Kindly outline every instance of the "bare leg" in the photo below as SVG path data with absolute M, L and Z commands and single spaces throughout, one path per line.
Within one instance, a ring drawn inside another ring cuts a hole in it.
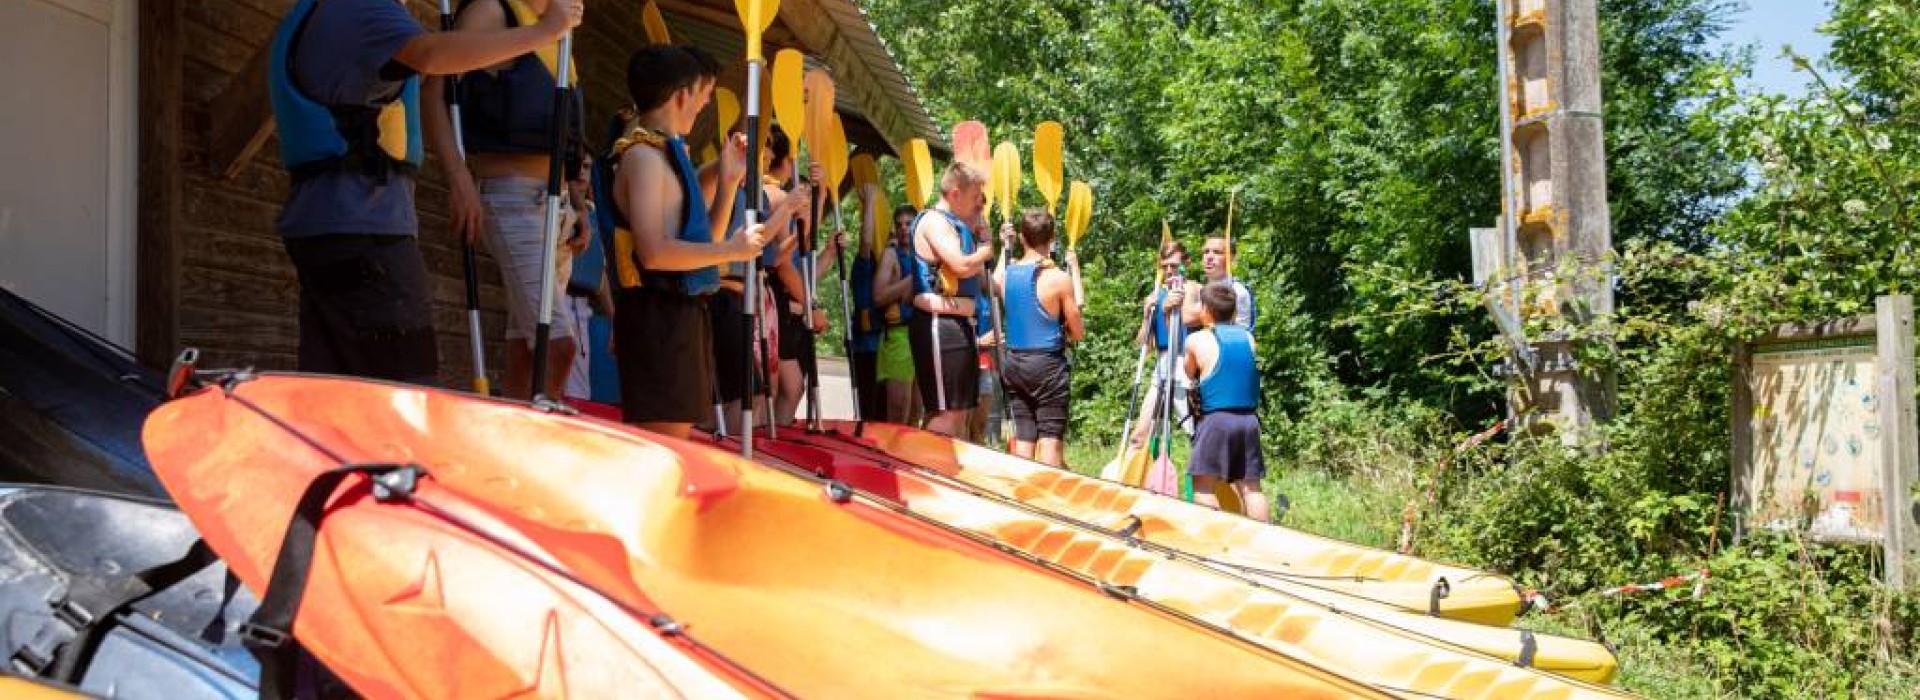
M 547 370 L 545 396 L 557 400 L 565 395 L 565 388 L 574 364 L 574 355 L 577 349 L 573 337 L 550 338 L 547 356 Z M 524 381 L 531 382 L 531 377 Z
M 927 419 L 926 429 L 949 437 L 964 439 L 965 435 L 961 431 L 966 429 L 972 411 L 964 410 L 957 410 L 939 411 Z
M 884 387 L 886 398 L 887 410 L 883 420 L 903 424 L 911 424 L 912 415 L 913 383 L 894 380 L 885 382 Z
M 782 360 L 779 365 L 778 386 L 776 392 L 776 415 L 779 426 L 794 424 L 797 408 L 801 402 L 804 389 L 804 381 L 798 360 Z
M 689 423 L 637 423 L 635 427 L 651 432 L 682 439 L 686 439 L 690 437 L 693 425 Z
M 1263 523 L 1268 522 L 1270 517 L 1268 500 L 1263 492 L 1259 481 L 1249 480 L 1240 480 L 1232 483 L 1232 487 L 1239 496 L 1247 517 Z M 1199 488 L 1196 479 L 1196 495 Z
M 1221 507 L 1214 490 L 1218 482 L 1218 477 L 1199 475 L 1192 475 L 1194 503 L 1217 509 Z
M 531 380 L 532 354 L 529 340 L 509 338 L 505 344 L 505 366 L 502 371 L 502 380 L 501 391 L 504 398 L 519 400 L 527 400 L 532 396 L 529 387 Z
M 1057 467 L 1064 466 L 1064 442 L 1058 438 L 1042 438 L 1037 442 L 1036 460 L 1044 464 Z
M 1013 443 L 1012 448 L 1012 453 L 1016 456 L 1031 460 L 1035 459 L 1036 449 L 1036 443 L 1027 441 L 1023 441 L 1016 438 Z

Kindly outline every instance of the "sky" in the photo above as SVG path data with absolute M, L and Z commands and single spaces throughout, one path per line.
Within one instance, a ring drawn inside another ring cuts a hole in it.
M 1796 95 L 1803 94 L 1810 81 L 1808 74 L 1794 70 L 1790 61 L 1780 56 L 1782 45 L 1791 45 L 1796 52 L 1817 60 L 1828 52 L 1831 40 L 1815 31 L 1816 26 L 1827 19 L 1829 12 L 1826 0 L 1746 0 L 1747 8 L 1736 13 L 1728 30 L 1720 39 L 1723 46 L 1756 45 L 1755 61 L 1752 78 L 1743 86 L 1756 90 Z

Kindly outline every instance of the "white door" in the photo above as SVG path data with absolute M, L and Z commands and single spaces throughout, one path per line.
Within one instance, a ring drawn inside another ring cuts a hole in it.
M 0 76 L 0 184 L 0 285 L 122 345 L 130 344 L 133 334 L 133 203 L 135 166 L 133 106 L 134 0 L 0 0 Z

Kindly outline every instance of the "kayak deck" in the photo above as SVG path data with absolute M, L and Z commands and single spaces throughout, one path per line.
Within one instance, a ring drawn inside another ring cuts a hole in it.
M 1330 539 L 1208 508 L 1121 484 L 1083 476 L 910 427 L 869 422 L 860 427 L 860 435 L 878 449 L 907 462 L 927 467 L 975 486 L 1056 513 L 1117 530 L 1134 524 L 1140 539 L 1218 562 L 1248 577 L 1276 582 L 1311 580 L 1313 586 L 1387 603 L 1408 610 L 1493 626 L 1509 625 L 1523 605 L 1519 589 L 1506 577 Z M 829 421 L 835 432 L 854 435 L 854 423 Z
M 428 472 L 415 499 L 490 526 L 488 532 L 536 552 L 622 609 L 657 610 L 707 649 L 786 694 L 840 697 L 1384 697 L 1389 692 L 1229 636 L 1168 609 L 1106 595 L 1080 577 L 1027 564 L 1007 552 L 857 494 L 834 493 L 814 482 L 702 447 L 602 423 L 536 412 L 519 405 L 415 387 L 336 379 L 268 375 L 169 403 L 149 423 L 146 435 L 164 479 L 217 551 L 252 562 L 235 570 L 250 586 L 262 586 L 293 498 L 310 475 L 335 465 L 234 401 L 241 397 L 351 462 L 416 463 Z M 307 611 L 318 597 L 345 610 L 377 610 L 411 591 L 450 596 L 494 575 L 447 570 L 458 541 L 428 546 L 434 531 L 419 512 L 375 503 L 357 486 L 343 489 L 321 531 L 324 557 L 389 571 L 385 579 L 351 573 L 335 577 L 353 586 L 312 586 Z M 490 642 L 517 636 L 537 645 L 545 601 L 522 602 L 517 586 L 487 584 L 499 623 L 479 609 L 458 617 L 468 638 Z M 323 624 L 303 615 L 295 633 L 328 653 L 414 648 L 389 639 L 350 649 L 329 637 L 354 634 L 360 625 Z M 694 666 L 739 691 L 741 680 L 724 665 L 677 648 Z M 405 673 L 373 661 L 355 686 Z M 508 671 L 521 681 L 544 679 L 532 656 Z M 595 657 L 600 645 L 569 642 L 564 658 Z M 605 610 L 576 624 L 610 626 Z M 436 588 L 420 584 L 437 558 Z M 383 621 L 371 613 L 353 620 L 375 628 Z M 418 664 L 445 677 L 446 664 Z M 440 661 L 464 658 L 450 649 Z

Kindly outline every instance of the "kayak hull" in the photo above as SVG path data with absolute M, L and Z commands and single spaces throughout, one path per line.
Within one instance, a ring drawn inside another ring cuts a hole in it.
M 901 503 L 911 509 L 1061 565 L 1074 568 L 1216 624 L 1288 654 L 1317 661 L 1344 674 L 1425 695 L 1467 698 L 1610 697 L 1616 692 L 1517 667 L 1524 666 L 1581 681 L 1607 682 L 1617 665 L 1612 654 L 1599 644 L 1406 613 L 1387 606 L 1330 592 L 1267 586 L 1184 559 L 1175 559 L 1141 548 L 1114 534 L 1047 517 L 916 470 L 891 467 L 857 452 L 845 436 L 783 432 L 779 440 L 763 439 L 756 444 L 769 458 L 805 465 L 823 476 Z
M 752 682 L 800 696 L 899 697 L 1381 697 L 1382 691 L 1236 639 L 1170 611 L 1107 595 L 1067 573 L 1026 564 L 1006 552 L 878 503 L 703 447 L 595 421 L 541 413 L 520 405 L 429 389 L 341 379 L 270 375 L 165 404 L 147 425 L 146 437 L 161 477 L 209 539 L 250 586 L 263 585 L 298 486 L 335 462 L 282 429 L 289 426 L 346 462 L 415 463 L 428 472 L 414 500 L 464 517 L 495 538 L 519 544 L 581 584 L 570 588 L 544 570 L 421 511 L 374 502 L 363 482 L 342 487 L 322 528 L 318 564 L 294 633 L 362 690 L 411 697 L 474 696 L 486 688 L 533 687 L 545 696 L 646 695 L 648 687 L 702 697 L 755 694 Z M 469 607 L 427 642 L 387 637 L 392 605 L 446 609 L 467 590 L 499 620 Z M 684 631 L 676 643 L 620 628 L 620 617 L 591 605 L 605 602 L 666 616 Z M 392 648 L 434 649 L 433 662 L 406 669 L 384 654 Z M 556 674 L 542 669 L 564 669 L 565 688 L 532 685 Z M 664 666 L 676 672 L 632 679 L 640 670 Z
M 857 433 L 878 449 L 907 462 L 921 465 L 981 488 L 1047 510 L 1117 530 L 1138 519 L 1138 538 L 1232 565 L 1248 576 L 1278 581 L 1303 577 L 1317 579 L 1313 585 L 1416 612 L 1492 626 L 1510 625 L 1523 605 L 1518 587 L 1506 577 L 1333 540 L 1219 511 L 1121 484 L 1083 476 L 910 427 L 867 422 Z M 829 421 L 836 432 L 856 435 L 852 422 Z

